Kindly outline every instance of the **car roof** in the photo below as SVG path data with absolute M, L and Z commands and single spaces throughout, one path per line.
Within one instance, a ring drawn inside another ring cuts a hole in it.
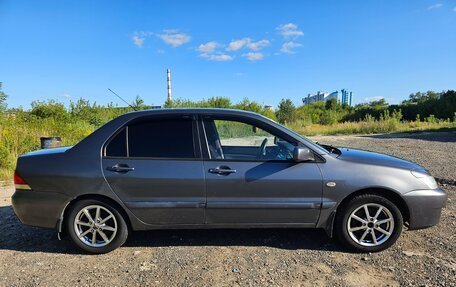
M 144 115 L 165 114 L 204 114 L 231 115 L 235 116 L 236 115 L 242 115 L 247 116 L 265 118 L 262 115 L 254 112 L 236 109 L 220 108 L 160 108 L 158 109 L 150 109 L 131 112 L 126 114 L 131 115 L 140 116 Z

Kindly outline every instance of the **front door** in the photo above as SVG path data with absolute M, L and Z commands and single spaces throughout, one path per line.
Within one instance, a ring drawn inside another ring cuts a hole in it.
M 295 163 L 291 160 L 294 147 L 300 144 L 271 129 L 264 125 L 260 128 L 249 120 L 225 119 L 212 116 L 204 118 L 203 122 L 207 143 L 209 158 L 204 163 L 204 168 L 206 175 L 206 186 L 207 200 L 206 223 L 213 224 L 228 224 L 233 223 L 256 224 L 275 224 L 280 223 L 314 225 L 317 221 L 319 216 L 322 197 L 322 177 L 316 162 Z
M 112 189 L 132 212 L 141 220 L 149 224 L 204 224 L 204 208 L 206 199 L 204 181 L 204 173 L 196 131 L 196 121 L 191 117 L 183 116 L 168 118 L 157 117 L 140 119 L 124 127 L 110 140 L 105 148 L 102 166 L 106 179 Z

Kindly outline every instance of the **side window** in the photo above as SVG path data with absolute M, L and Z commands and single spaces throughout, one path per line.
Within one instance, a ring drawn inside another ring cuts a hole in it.
M 124 127 L 108 144 L 106 147 L 106 156 L 119 157 L 126 157 L 127 155 L 127 147 L 126 130 Z
M 193 122 L 189 119 L 160 119 L 158 120 L 149 120 L 136 123 L 128 126 L 128 139 L 129 157 L 143 157 L 166 158 L 195 158 L 193 135 Z
M 220 120 L 215 120 L 214 122 L 218 133 L 220 138 L 221 146 L 234 146 L 239 145 L 246 146 L 259 147 L 266 138 L 267 140 L 267 145 L 273 145 L 274 140 L 274 136 L 262 130 L 251 125 L 240 122 Z
M 243 122 L 227 120 L 205 120 L 205 126 L 208 145 L 212 159 L 241 160 L 290 160 L 295 146 L 293 143 L 290 143 L 271 133 L 255 126 Z

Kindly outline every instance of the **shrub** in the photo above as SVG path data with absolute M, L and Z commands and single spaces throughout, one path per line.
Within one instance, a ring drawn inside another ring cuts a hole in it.
M 296 108 L 295 106 L 290 99 L 282 99 L 279 104 L 278 109 L 276 113 L 277 118 L 279 122 L 284 124 L 287 123 L 292 123 L 295 121 L 296 117 Z
M 437 121 L 437 120 L 433 114 L 432 113 L 429 117 L 425 118 L 426 122 L 431 123 L 436 123 Z

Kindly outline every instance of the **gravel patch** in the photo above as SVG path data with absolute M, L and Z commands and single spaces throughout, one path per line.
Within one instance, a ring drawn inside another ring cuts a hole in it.
M 66 240 L 58 241 L 54 231 L 22 225 L 13 214 L 10 198 L 0 198 L 0 286 L 126 286 L 256 286 L 260 285 L 293 286 L 456 286 L 456 240 L 454 231 L 456 227 L 456 186 L 442 182 L 442 186 L 449 194 L 449 200 L 439 225 L 429 229 L 405 232 L 393 247 L 383 252 L 372 254 L 353 254 L 342 249 L 321 230 L 288 229 L 234 230 L 178 230 L 135 232 L 123 247 L 104 255 L 83 255 Z M 347 136 L 313 137 L 320 142 L 387 153 L 414 161 L 424 166 L 436 177 L 448 180 L 456 180 L 455 158 L 456 138 L 455 133 L 432 133 L 388 136 Z

